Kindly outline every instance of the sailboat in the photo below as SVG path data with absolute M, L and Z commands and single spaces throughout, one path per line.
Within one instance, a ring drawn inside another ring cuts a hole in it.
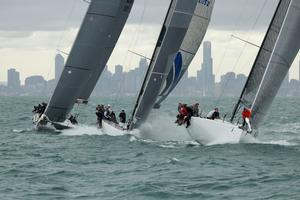
M 170 70 L 177 53 L 178 52 L 187 32 L 189 26 L 193 17 L 194 12 L 197 5 L 197 0 L 172 0 L 170 3 L 169 8 L 164 21 L 163 26 L 158 39 L 146 74 L 139 93 L 130 119 L 129 130 L 140 127 L 146 120 L 158 96 Z M 111 126 L 112 124 L 104 120 L 103 127 L 105 129 L 118 128 L 118 125 Z
M 191 137 L 196 141 L 202 144 L 207 144 L 229 135 L 231 136 L 231 142 L 239 142 L 243 137 L 256 136 L 258 129 L 274 99 L 283 81 L 299 50 L 300 44 L 300 40 L 299 36 L 300 30 L 300 0 L 280 0 L 267 32 L 264 39 L 249 75 L 246 84 L 236 105 L 233 110 L 231 119 L 229 122 L 222 120 L 211 120 L 203 118 L 196 118 L 192 117 L 191 122 L 191 126 L 187 129 Z M 248 134 L 236 124 L 234 122 L 238 112 L 243 107 L 251 108 L 252 112 L 251 123 L 254 130 L 253 134 Z
M 65 129 L 73 126 L 67 119 L 68 116 L 76 103 L 81 104 L 87 104 L 90 96 L 116 44 L 126 22 L 132 7 L 134 0 L 116 0 L 112 1 L 108 0 L 91 0 L 90 4 L 68 58 L 60 78 L 48 105 L 47 106 L 43 114 L 34 117 L 37 128 L 41 128 L 49 124 L 53 125 L 57 129 Z

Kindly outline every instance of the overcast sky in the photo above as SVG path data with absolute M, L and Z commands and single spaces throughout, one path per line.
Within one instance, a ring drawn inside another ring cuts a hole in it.
M 21 74 L 22 83 L 28 75 L 42 75 L 47 79 L 53 78 L 54 74 L 54 57 L 58 49 L 68 52 L 73 42 L 87 8 L 88 4 L 80 0 L 0 0 L 0 81 L 7 81 L 7 68 L 16 68 Z M 212 42 L 214 65 L 214 72 L 218 78 L 227 71 L 234 71 L 237 73 L 248 73 L 258 50 L 256 47 L 250 46 L 231 38 L 231 33 L 260 45 L 268 25 L 275 10 L 278 0 L 216 0 L 215 6 L 210 26 L 205 39 Z M 132 50 L 145 55 L 151 57 L 153 49 L 169 4 L 171 0 L 135 0 L 135 3 L 127 23 L 111 58 L 108 64 L 112 72 L 115 64 L 120 64 L 124 65 L 126 71 L 137 66 L 139 58 L 129 53 L 128 50 Z M 189 71 L 189 75 L 195 76 L 201 65 L 202 59 L 202 47 L 201 47 Z M 298 71 L 299 57 L 298 55 L 290 73 L 291 78 L 298 78 Z

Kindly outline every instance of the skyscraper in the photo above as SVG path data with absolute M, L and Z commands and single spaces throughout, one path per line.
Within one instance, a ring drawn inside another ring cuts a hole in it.
M 57 54 L 55 57 L 55 80 L 58 81 L 60 77 L 63 70 L 64 64 L 64 59 L 62 55 L 61 54 Z
M 7 77 L 7 85 L 10 90 L 16 91 L 20 89 L 20 76 L 19 72 L 16 71 L 16 69 L 9 69 L 7 75 L 8 79 Z
M 121 65 L 116 65 L 115 68 L 115 75 L 120 76 L 123 74 L 123 66 Z
M 209 96 L 213 95 L 214 84 L 215 82 L 215 78 L 213 74 L 213 61 L 211 53 L 211 42 L 207 41 L 203 43 L 203 60 L 201 74 L 202 81 L 201 81 L 203 85 L 203 93 L 205 96 Z

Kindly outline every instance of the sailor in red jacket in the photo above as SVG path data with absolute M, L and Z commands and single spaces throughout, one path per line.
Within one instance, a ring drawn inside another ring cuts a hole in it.
M 244 121 L 243 122 L 243 128 L 247 122 L 248 129 L 247 132 L 252 132 L 251 123 L 250 125 L 250 120 L 252 113 L 251 109 L 244 107 L 244 109 L 242 113 L 242 117 Z

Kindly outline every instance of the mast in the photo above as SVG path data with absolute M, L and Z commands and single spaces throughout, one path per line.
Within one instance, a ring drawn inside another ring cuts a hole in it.
M 108 60 L 112 52 L 123 29 L 133 4 L 134 0 L 116 0 L 112 1 L 108 0 L 92 0 L 83 21 L 63 71 L 48 105 L 46 109 L 45 114 L 52 122 L 63 122 L 65 120 L 76 102 L 79 98 L 82 102 L 86 102 L 91 94 L 97 82 L 100 75 L 105 67 Z
M 271 21 L 266 34 L 263 41 L 256 58 L 250 72 L 247 80 L 242 91 L 238 101 L 235 106 L 232 113 L 231 120 L 232 123 L 242 103 L 245 107 L 251 107 L 253 102 L 260 83 L 262 79 L 272 52 L 275 46 L 276 38 L 279 36 L 280 28 L 282 25 L 291 0 L 280 0 Z

